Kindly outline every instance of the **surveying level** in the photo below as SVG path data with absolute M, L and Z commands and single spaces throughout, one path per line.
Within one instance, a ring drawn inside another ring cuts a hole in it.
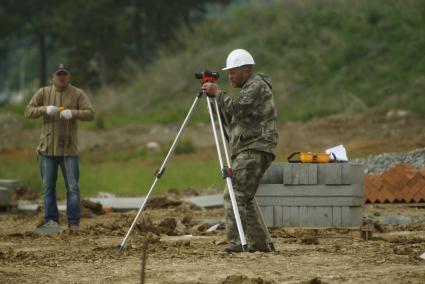
M 217 81 L 219 77 L 219 73 L 217 72 L 207 70 L 202 72 L 197 72 L 195 73 L 195 77 L 196 79 L 200 79 L 202 83 L 209 82 L 213 83 Z
M 137 223 L 142 212 L 146 205 L 155 186 L 164 173 L 166 165 L 176 146 L 177 142 L 182 134 L 200 97 L 206 95 L 207 104 L 213 132 L 215 144 L 217 149 L 218 157 L 220 168 L 220 173 L 226 181 L 227 189 L 229 192 L 233 211 L 243 251 L 247 252 L 248 250 L 247 244 L 241 221 L 236 199 L 233 188 L 232 181 L 234 175 L 232 170 L 226 143 L 226 140 L 223 125 L 221 120 L 217 102 L 215 97 L 211 97 L 207 96 L 204 90 L 199 90 L 192 105 L 189 110 L 166 156 L 161 166 L 155 173 L 155 179 L 148 192 L 138 212 L 124 238 L 122 242 L 118 247 L 119 252 L 123 250 L 127 242 L 132 231 Z M 217 81 L 219 77 L 219 73 L 206 70 L 202 72 L 195 72 L 195 79 L 200 79 L 202 83 L 208 82 L 213 83 Z M 221 144 L 219 141 L 213 113 L 217 114 L 217 119 L 221 136 Z M 268 240 L 271 248 L 274 250 L 267 228 L 263 222 L 262 226 L 266 229 Z M 222 152 L 221 148 L 223 147 L 226 165 L 223 163 Z M 261 213 L 256 202 L 255 201 L 256 209 L 261 217 Z M 215 108 L 213 111 L 213 105 Z

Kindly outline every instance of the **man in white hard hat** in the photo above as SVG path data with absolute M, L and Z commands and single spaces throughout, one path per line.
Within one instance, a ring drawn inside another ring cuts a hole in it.
M 249 251 L 270 252 L 265 225 L 261 226 L 260 213 L 255 210 L 254 197 L 257 191 L 260 179 L 275 157 L 278 134 L 277 114 L 274 103 L 270 78 L 263 73 L 253 73 L 254 60 L 250 53 L 242 49 L 236 49 L 229 54 L 226 61 L 226 67 L 222 70 L 227 70 L 232 87 L 241 89 L 239 95 L 233 97 L 223 92 L 217 84 L 206 82 L 201 88 L 210 96 L 216 97 L 225 128 L 228 134 L 231 151 L 232 165 L 234 172 L 233 185 L 242 224 L 247 237 Z M 225 201 L 226 226 L 228 245 L 225 249 L 226 252 L 243 252 L 241 245 L 228 191 L 226 189 L 224 197 Z

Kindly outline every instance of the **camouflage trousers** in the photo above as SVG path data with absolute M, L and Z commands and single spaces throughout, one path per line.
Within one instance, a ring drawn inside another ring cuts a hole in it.
M 240 215 L 241 221 L 247 241 L 249 246 L 256 249 L 263 249 L 268 248 L 267 229 L 264 224 L 262 226 L 260 212 L 257 212 L 254 202 L 256 202 L 254 198 L 258 188 L 259 182 L 266 169 L 269 167 L 274 158 L 272 154 L 264 152 L 252 150 L 248 150 L 240 153 L 232 160 L 232 167 L 234 170 L 233 187 Z M 224 195 L 226 226 L 227 239 L 229 243 L 240 244 L 240 239 L 228 189 L 226 188 Z

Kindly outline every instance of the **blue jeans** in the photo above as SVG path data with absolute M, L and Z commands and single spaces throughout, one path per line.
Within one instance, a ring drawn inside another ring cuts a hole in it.
M 43 184 L 44 212 L 44 217 L 46 221 L 52 220 L 59 223 L 59 216 L 56 198 L 56 184 L 58 171 L 58 167 L 60 167 L 63 175 L 67 192 L 67 217 L 69 225 L 78 225 L 81 217 L 80 197 L 79 180 L 79 156 L 69 156 L 65 157 L 59 156 L 48 156 L 40 155 L 39 158 L 40 168 Z

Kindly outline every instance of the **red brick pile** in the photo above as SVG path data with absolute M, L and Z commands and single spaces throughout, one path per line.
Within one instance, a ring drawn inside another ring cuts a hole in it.
M 418 170 L 406 164 L 399 164 L 389 170 L 381 174 L 367 175 L 365 177 L 365 203 L 398 203 L 396 202 L 408 203 L 425 202 L 425 168 Z

